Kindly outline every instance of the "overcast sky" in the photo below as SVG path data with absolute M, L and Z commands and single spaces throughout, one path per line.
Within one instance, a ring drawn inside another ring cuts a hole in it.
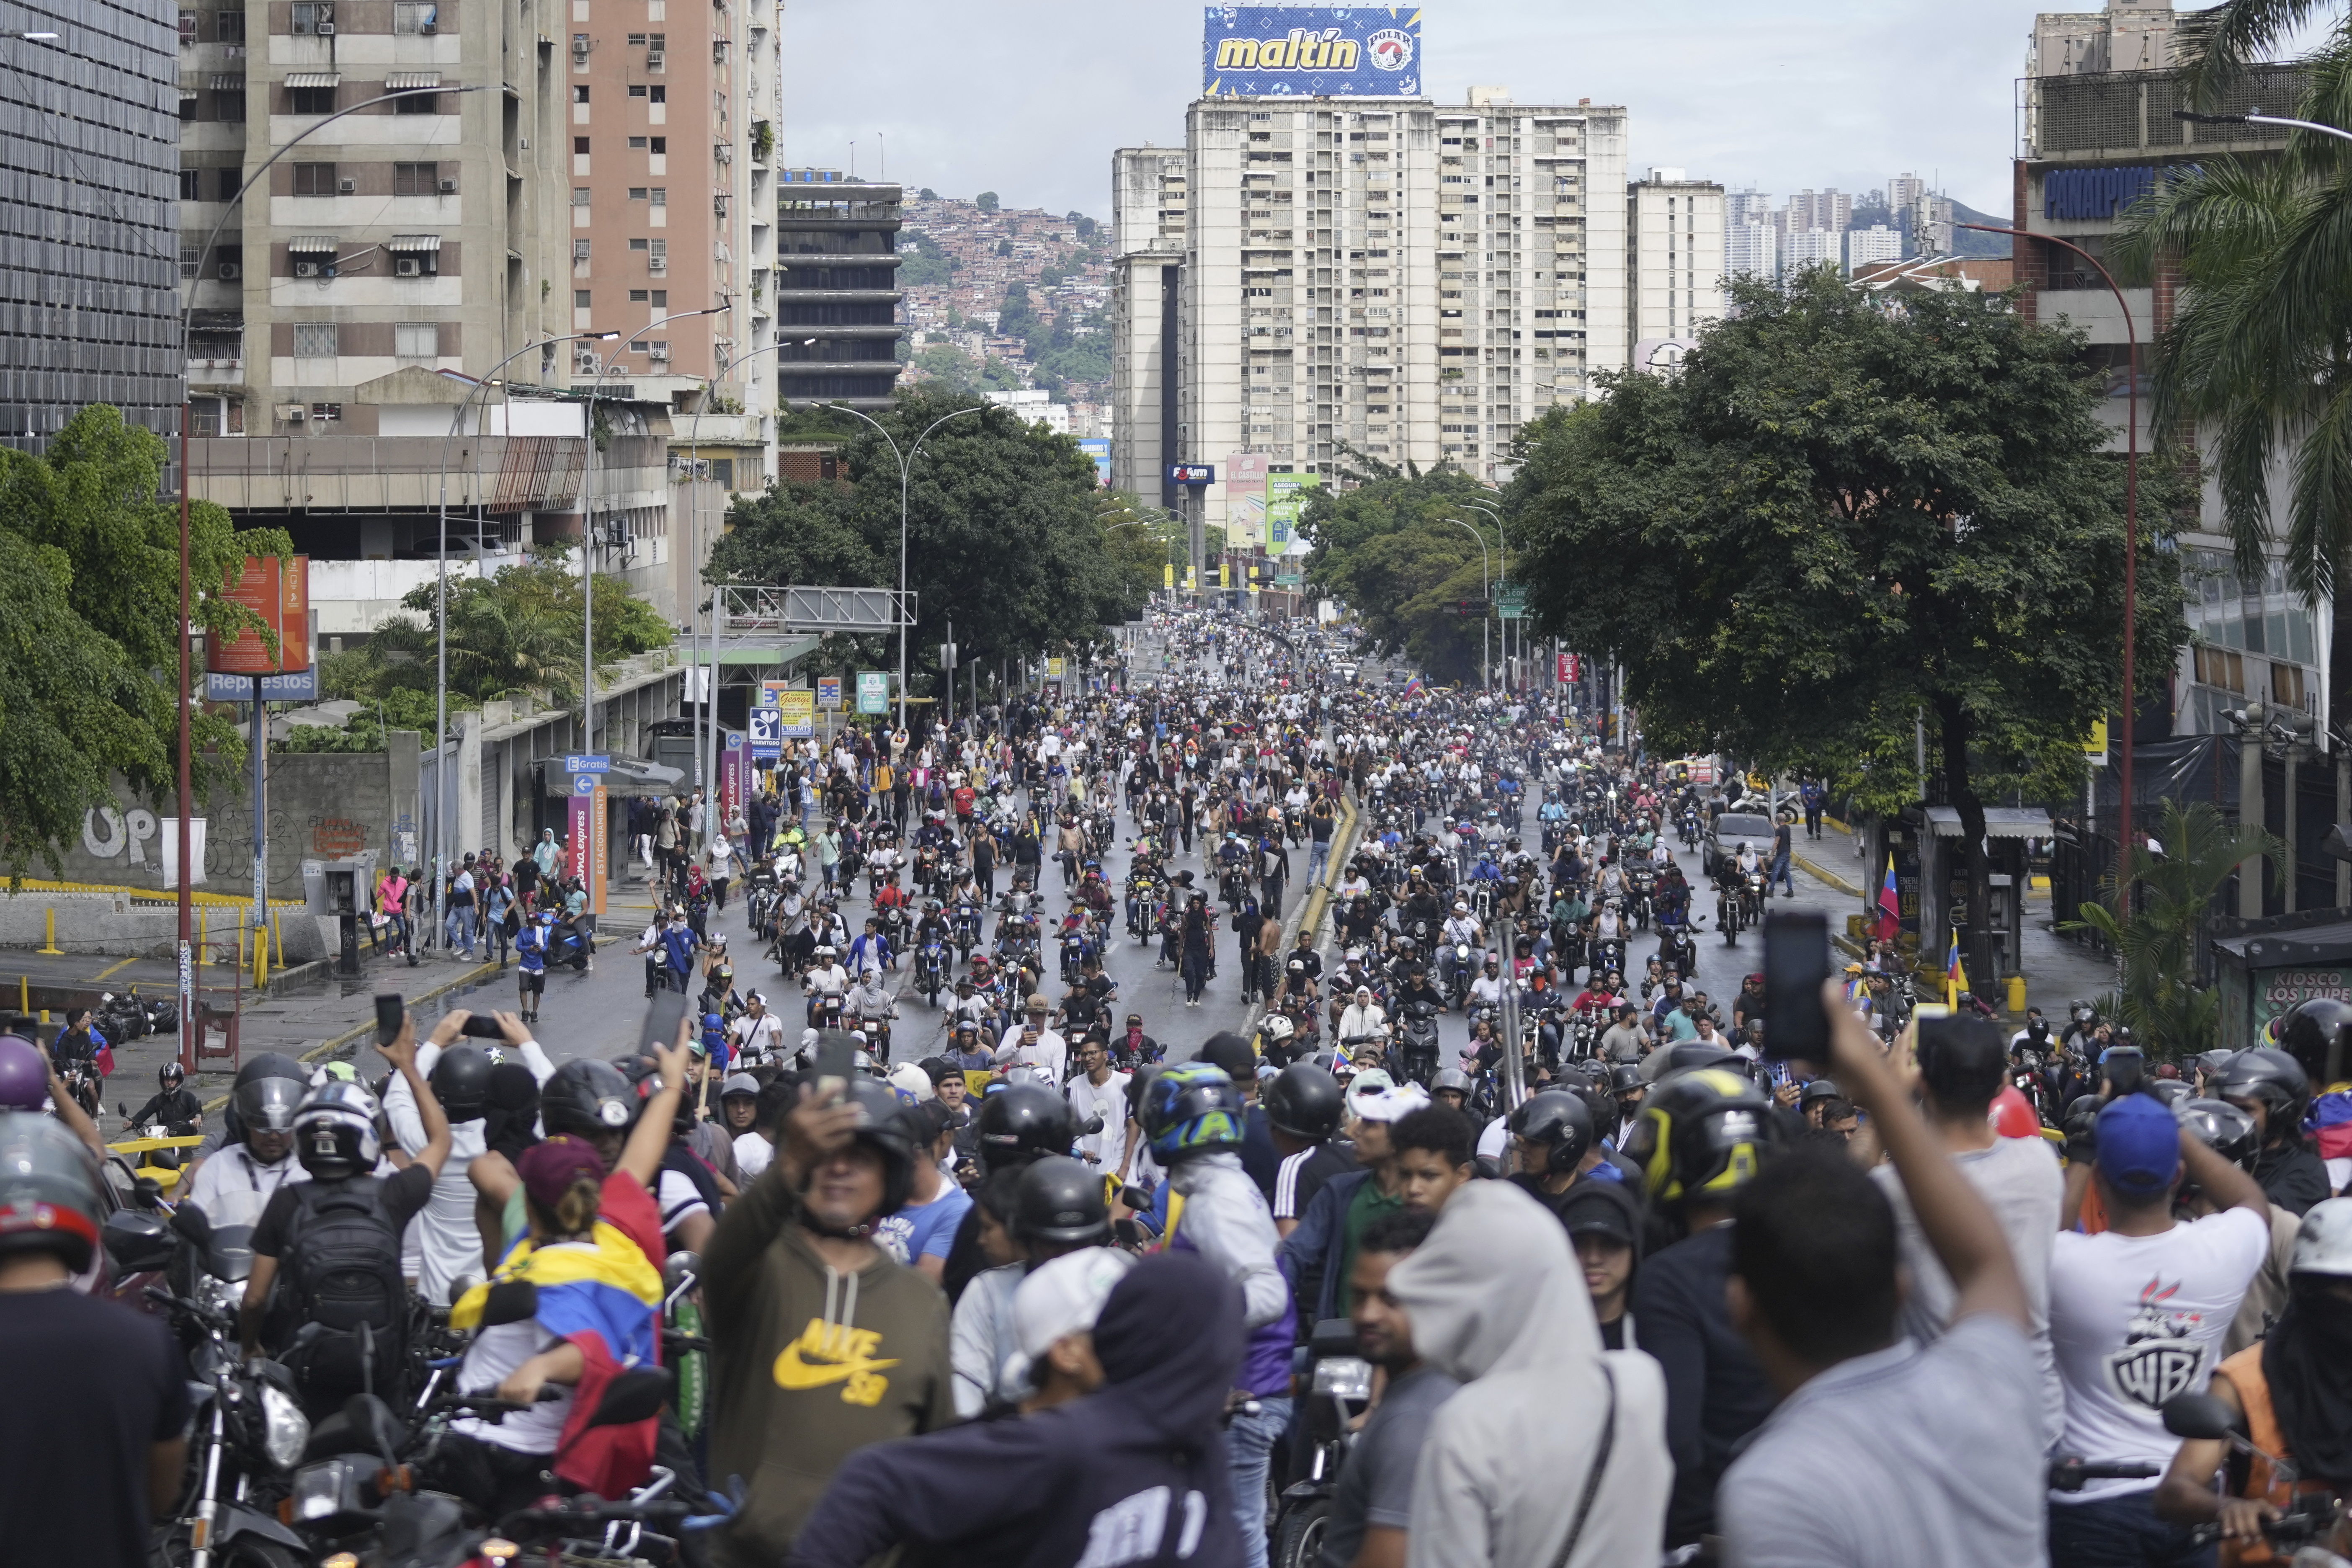
M 2096 8 L 2086 0 L 1442 0 L 1423 7 L 1424 79 L 1440 102 L 1461 102 L 1470 83 L 1507 85 L 1518 102 L 1621 102 L 1630 110 L 1632 170 L 1671 165 L 1733 187 L 1874 189 L 1904 170 L 1940 179 L 1949 194 L 1981 211 L 2008 212 L 2015 135 L 2014 91 L 2036 10 Z M 872 175 L 886 144 L 889 176 L 953 196 L 995 189 L 1006 205 L 1108 216 L 1109 152 L 1121 144 L 1181 144 L 1183 107 L 1199 92 L 1203 5 L 1186 0 L 784 0 L 785 119 L 779 140 L 791 165 L 848 166 Z

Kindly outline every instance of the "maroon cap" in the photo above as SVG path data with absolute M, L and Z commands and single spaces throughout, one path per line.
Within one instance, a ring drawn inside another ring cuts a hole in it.
M 552 1213 L 572 1184 L 584 1175 L 600 1183 L 605 1175 L 605 1165 L 593 1146 L 582 1139 L 568 1134 L 552 1137 L 525 1151 L 516 1164 L 527 1195 L 544 1211 Z

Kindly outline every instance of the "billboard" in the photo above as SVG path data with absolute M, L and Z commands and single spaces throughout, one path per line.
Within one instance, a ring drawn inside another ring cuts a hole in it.
M 1421 94 L 1422 10 L 1415 5 L 1309 6 L 1212 5 L 1205 9 L 1202 62 L 1203 96 L 1409 97 Z
M 1265 453 L 1234 453 L 1227 455 L 1224 466 L 1225 525 L 1229 545 L 1240 547 L 1261 547 L 1267 542 L 1265 529 L 1266 478 L 1271 460 Z
M 1112 444 L 1108 437 L 1080 437 L 1077 442 L 1080 448 L 1096 465 L 1098 486 L 1108 488 L 1110 483 L 1112 458 Z
M 255 613 L 279 643 L 275 658 L 264 637 L 251 630 L 209 637 L 207 670 L 221 673 L 266 676 L 302 671 L 310 668 L 307 555 L 283 559 L 274 556 L 247 557 L 235 583 L 225 585 L 224 596 Z
M 1321 488 L 1321 476 L 1310 473 L 1276 471 L 1267 474 L 1265 513 L 1267 530 L 1266 549 L 1273 554 L 1303 553 L 1309 548 L 1297 535 L 1297 523 L 1307 500 L 1305 490 Z

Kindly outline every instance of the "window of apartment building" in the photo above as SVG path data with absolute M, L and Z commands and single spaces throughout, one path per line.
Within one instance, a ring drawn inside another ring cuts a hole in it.
M 667 88 L 661 85 L 654 85 L 648 88 L 649 103 L 667 103 Z
M 632 47 L 644 47 L 646 41 L 646 35 L 643 33 L 632 33 L 625 36 L 627 46 Z
M 431 0 L 395 0 L 394 10 L 394 29 L 396 34 L 432 34 L 437 31 L 437 5 Z
M 402 115 L 428 115 L 440 113 L 437 93 L 420 91 L 404 91 L 394 101 L 395 113 Z
M 645 85 L 630 85 L 627 90 L 629 97 L 633 99 L 645 99 L 648 97 L 649 89 Z
M 194 243 L 184 242 L 180 247 L 180 276 L 184 279 L 192 279 L 197 277 L 201 267 L 201 247 Z
M 660 135 L 649 138 L 649 153 L 654 155 L 665 155 L 667 149 L 667 138 Z
M 246 16 L 242 9 L 222 9 L 215 12 L 215 38 L 223 43 L 243 43 L 246 38 Z
M 395 356 L 404 359 L 428 359 L 437 357 L 439 350 L 437 322 L 396 322 L 394 331 Z
M 669 303 L 667 289 L 652 289 L 650 293 L 650 305 L 656 310 L 667 310 Z
M 579 136 L 572 139 L 572 151 L 575 155 L 586 156 L 591 153 L 591 138 L 586 136 Z
M 395 163 L 394 166 L 394 195 L 400 196 L 420 196 L 436 195 L 438 187 L 438 164 L 435 163 Z
M 666 340 L 646 342 L 635 345 L 635 352 L 647 355 L 656 362 L 667 362 L 670 357 L 671 344 Z
M 299 162 L 293 165 L 293 194 L 298 196 L 330 196 L 337 194 L 337 164 L 333 163 Z
M 217 168 L 215 180 L 216 200 L 226 201 L 234 199 L 243 184 L 243 172 L 240 164 Z
M 201 187 L 203 172 L 199 169 L 184 168 L 178 172 L 179 184 L 179 200 L 185 202 L 194 202 L 202 200 Z
M 664 58 L 655 57 L 666 57 L 667 34 L 658 32 L 648 34 L 646 43 L 649 52 L 647 69 L 664 69 Z
M 667 266 L 667 239 L 656 238 L 649 241 L 649 264 L 654 269 L 658 270 Z
M 667 204 L 667 187 L 651 187 L 648 193 L 649 202 L 652 206 L 664 207 Z
M 2271 677 L 2270 700 L 2272 703 L 2299 710 L 2305 708 L 2305 669 L 2298 664 L 2273 662 L 2270 666 Z
M 321 24 L 332 28 L 334 9 L 331 5 L 313 3 L 309 0 L 295 0 L 290 8 L 290 27 L 295 36 L 310 36 L 319 34 Z
M 644 201 L 647 199 L 648 193 L 646 187 L 629 187 L 627 194 L 627 199 L 634 201 Z
M 648 240 L 642 237 L 633 237 L 628 242 L 628 248 L 634 252 L 641 252 L 648 249 Z
M 179 100 L 179 119 L 185 123 L 196 121 L 200 95 L 192 89 L 184 89 Z
M 577 104 L 588 104 L 591 100 L 590 86 L 586 84 L 574 84 L 572 90 L 572 101 Z
M 298 322 L 293 326 L 293 351 L 295 357 L 333 357 L 339 353 L 339 326 L 333 322 L 318 323 Z
M 216 121 L 226 123 L 241 123 L 247 119 L 247 93 L 241 85 L 234 88 L 215 89 L 214 98 Z
M 310 417 L 313 422 L 319 423 L 340 422 L 342 417 L 342 405 L 339 403 L 328 403 L 320 402 L 310 405 Z
M 648 139 L 643 136 L 629 136 L 627 140 L 627 145 L 630 150 L 644 150 L 647 148 Z
M 574 309 L 586 310 L 592 308 L 592 291 L 587 289 L 575 289 L 574 294 Z
M 215 247 L 214 258 L 216 274 L 224 279 L 235 279 L 241 272 L 243 257 L 241 245 L 223 245 Z
M 646 289 L 630 289 L 628 293 L 629 301 L 635 303 L 648 302 L 649 291 Z
M 572 253 L 572 259 L 575 266 L 584 266 L 591 262 L 591 240 L 580 238 L 573 241 Z
M 573 187 L 572 204 L 575 207 L 586 207 L 591 205 L 593 192 L 591 187 Z
M 289 112 L 301 115 L 328 114 L 334 112 L 337 89 L 331 87 L 299 87 L 288 89 Z M 404 100 L 401 106 L 405 111 L 406 104 Z
M 199 14 L 192 10 L 181 10 L 178 14 L 178 36 L 183 46 L 200 41 Z

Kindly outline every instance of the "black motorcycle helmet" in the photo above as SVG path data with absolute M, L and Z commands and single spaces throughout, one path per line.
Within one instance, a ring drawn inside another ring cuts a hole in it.
M 1299 1061 L 1282 1069 L 1265 1087 L 1261 1098 L 1270 1124 L 1292 1136 L 1314 1142 L 1321 1142 L 1336 1133 L 1343 1116 L 1344 1094 L 1331 1072 L 1308 1061 Z
M 540 1089 L 541 1120 L 549 1137 L 564 1134 L 586 1137 L 625 1131 L 635 1119 L 638 1104 L 628 1079 L 613 1065 L 592 1058 L 562 1063 Z
M 2269 1142 L 2295 1137 L 2311 1098 L 2311 1081 L 2295 1058 L 2284 1051 L 2269 1047 L 2244 1050 L 2231 1058 L 2210 1090 L 2217 1098 L 2230 1101 L 2252 1101 L 2265 1106 Z
M 1660 1079 L 1645 1100 L 1627 1138 L 1623 1152 L 1643 1169 L 1645 1187 L 1654 1203 L 1674 1205 L 1695 1199 L 1724 1200 L 1758 1174 L 1769 1150 L 1778 1144 L 1782 1131 L 1769 1097 L 1748 1078 L 1723 1068 L 1701 1068 Z
M 428 1081 L 448 1121 L 453 1124 L 479 1119 L 487 1109 L 491 1074 L 496 1065 L 489 1054 L 478 1047 L 460 1043 L 446 1047 L 428 1074 Z
M 58 1120 L 37 1113 L 0 1114 L 0 1258 L 33 1252 L 51 1252 L 77 1275 L 89 1267 L 100 1237 L 100 1215 L 103 1212 L 99 1168 L 88 1147 Z
M 1103 1179 L 1082 1162 L 1066 1155 L 1048 1155 L 1029 1165 L 1019 1176 L 1010 1229 L 1016 1239 L 1024 1242 L 1083 1246 L 1108 1245 L 1111 1234 Z
M 2251 1174 L 2260 1152 L 2260 1141 L 2252 1116 L 2241 1108 L 2218 1099 L 2188 1099 L 2173 1108 L 2180 1122 L 2217 1153 Z
M 983 1166 L 990 1171 L 1017 1168 L 1048 1155 L 1066 1155 L 1076 1137 L 1076 1122 L 1067 1100 L 1044 1084 L 1011 1083 L 991 1089 L 982 1099 L 977 1119 L 979 1150 Z
M 238 1123 L 237 1136 L 255 1131 L 290 1131 L 295 1111 L 308 1089 L 309 1074 L 296 1059 L 282 1053 L 268 1052 L 245 1061 L 236 1075 L 230 1099 L 230 1110 Z
M 1544 1148 L 1548 1172 L 1573 1171 L 1593 1144 L 1594 1130 L 1591 1110 L 1583 1098 L 1570 1089 L 1560 1089 L 1536 1093 L 1509 1114 L 1508 1131 Z
M 2352 1068 L 2352 1004 L 2331 997 L 2314 997 L 2296 1004 L 2278 1018 L 2274 1033 L 2280 1047 L 2301 1067 L 2308 1084 L 2324 1086 L 2341 1081 Z
M 894 1089 L 883 1081 L 863 1077 L 851 1079 L 845 1091 L 845 1101 L 856 1104 L 862 1116 L 852 1138 L 876 1150 L 883 1159 L 885 1169 L 884 1195 L 879 1208 L 866 1221 L 864 1229 L 903 1206 L 911 1189 L 919 1140 L 909 1108 Z
M 185 1080 L 185 1068 L 176 1060 L 165 1060 L 158 1069 L 159 1089 L 165 1093 L 171 1093 L 180 1089 Z

